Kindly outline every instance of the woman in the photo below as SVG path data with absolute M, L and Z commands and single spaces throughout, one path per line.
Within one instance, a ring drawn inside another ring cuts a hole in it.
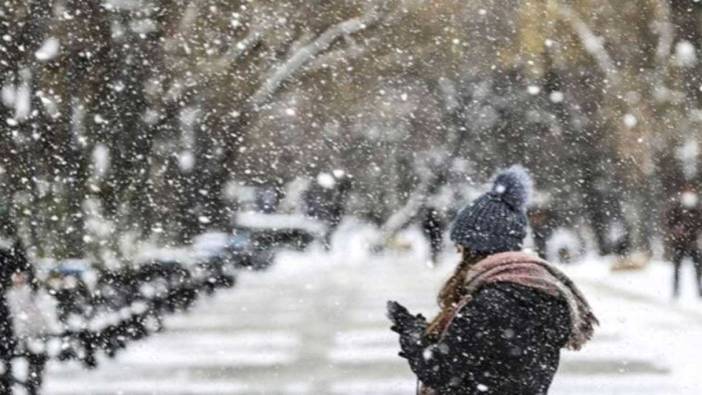
M 584 297 L 566 276 L 543 260 L 519 251 L 526 234 L 527 220 L 525 210 L 531 182 L 525 170 L 518 165 L 497 175 L 492 189 L 458 214 L 450 235 L 462 255 L 462 261 L 439 293 L 438 300 L 441 311 L 429 324 L 421 315 L 413 316 L 397 302 L 388 302 L 388 314 L 394 325 L 391 329 L 400 334 L 401 356 L 407 359 L 412 370 L 418 377 L 418 395 L 466 395 L 470 394 L 529 395 L 546 394 L 558 367 L 561 348 L 580 349 L 591 337 L 597 321 Z
M 12 286 L 13 274 L 26 273 L 33 282 L 33 272 L 32 267 L 26 256 L 21 242 L 12 223 L 7 222 L 0 225 L 0 394 L 10 393 L 12 385 L 12 375 L 11 362 L 14 357 L 17 340 L 14 331 L 12 316 L 7 301 L 7 293 Z

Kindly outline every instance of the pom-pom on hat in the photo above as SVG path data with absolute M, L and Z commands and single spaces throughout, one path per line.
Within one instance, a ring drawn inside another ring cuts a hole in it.
M 453 242 L 464 247 L 477 254 L 492 254 L 502 252 L 519 250 L 526 235 L 527 224 L 526 207 L 532 187 L 532 181 L 525 168 L 519 165 L 514 165 L 509 168 L 497 174 L 490 191 L 482 195 L 471 204 L 459 212 L 453 224 L 450 235 Z

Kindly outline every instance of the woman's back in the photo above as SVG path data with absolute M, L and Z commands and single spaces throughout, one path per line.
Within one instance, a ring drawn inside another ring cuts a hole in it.
M 566 342 L 570 333 L 570 321 L 567 303 L 563 300 L 518 284 L 500 283 L 487 286 L 478 292 L 466 311 L 459 311 L 457 315 L 462 316 L 453 322 L 446 336 L 465 338 L 470 337 L 470 341 L 462 342 L 462 346 L 453 352 L 472 354 L 475 361 L 475 365 L 470 365 L 464 381 L 453 390 L 447 389 L 439 393 L 474 394 L 514 394 L 525 395 L 546 393 L 558 367 L 560 350 Z

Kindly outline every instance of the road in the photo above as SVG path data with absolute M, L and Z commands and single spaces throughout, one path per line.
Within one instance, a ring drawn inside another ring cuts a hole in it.
M 386 299 L 398 299 L 412 310 L 429 316 L 435 312 L 434 296 L 440 284 L 448 275 L 453 257 L 449 254 L 440 267 L 433 270 L 414 257 L 399 255 L 359 259 L 361 252 L 286 254 L 268 272 L 242 273 L 236 287 L 201 301 L 192 312 L 171 317 L 167 321 L 167 331 L 133 345 L 114 360 L 105 360 L 95 371 L 86 371 L 75 365 L 52 364 L 46 381 L 46 394 L 361 394 L 385 395 L 413 393 L 414 381 L 405 363 L 397 355 L 397 341 L 384 316 Z M 702 308 L 699 314 L 600 283 L 591 277 L 576 280 L 591 300 L 602 323 L 593 341 L 580 352 L 565 352 L 551 395 L 617 394 L 702 394 L 702 380 L 697 382 L 696 354 L 702 347 Z

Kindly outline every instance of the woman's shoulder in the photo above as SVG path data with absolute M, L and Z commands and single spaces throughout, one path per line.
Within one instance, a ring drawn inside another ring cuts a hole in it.
M 547 318 L 554 315 L 563 316 L 568 316 L 568 304 L 563 298 L 549 294 L 527 286 L 515 283 L 501 282 L 486 284 L 473 295 L 471 303 L 475 303 L 474 307 L 481 307 L 489 311 L 493 311 L 498 315 L 508 311 L 513 315 L 518 311 L 532 317 L 540 317 Z

